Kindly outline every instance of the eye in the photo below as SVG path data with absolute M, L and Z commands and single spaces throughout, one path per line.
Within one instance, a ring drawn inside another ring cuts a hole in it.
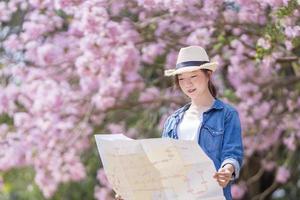
M 193 75 L 193 76 L 190 77 L 193 78 L 197 77 L 197 75 Z
M 178 78 L 179 81 L 182 81 L 184 79 L 182 78 Z

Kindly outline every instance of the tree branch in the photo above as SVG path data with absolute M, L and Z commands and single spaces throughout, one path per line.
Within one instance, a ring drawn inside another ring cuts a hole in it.
M 256 195 L 253 199 L 254 200 L 263 200 L 275 190 L 276 190 L 278 186 L 279 186 L 277 182 L 274 181 L 272 185 L 263 192 L 260 194 Z
M 288 57 L 284 57 L 276 59 L 276 61 L 281 63 L 284 62 L 290 62 L 297 61 L 299 58 L 295 56 L 292 56 Z
M 182 100 L 180 99 L 172 99 L 172 100 L 165 98 L 158 98 L 154 100 L 145 101 L 141 102 L 136 101 L 128 102 L 114 106 L 111 108 L 106 109 L 105 112 L 107 112 L 120 109 L 132 109 L 134 107 L 140 106 L 146 104 L 153 104 L 160 103 L 169 102 L 171 101 L 172 103 L 181 104 L 182 102 Z
M 274 88 L 278 89 L 279 87 L 286 86 L 291 84 L 296 83 L 300 81 L 300 76 L 287 76 L 289 77 L 284 77 L 276 79 L 274 79 L 263 85 L 262 86 L 263 90 L 269 89 L 266 87 L 270 85 L 271 85 L 273 89 Z
M 264 173 L 264 169 L 262 166 L 259 170 L 254 176 L 250 177 L 246 183 L 248 186 L 249 186 L 258 181 L 263 174 Z

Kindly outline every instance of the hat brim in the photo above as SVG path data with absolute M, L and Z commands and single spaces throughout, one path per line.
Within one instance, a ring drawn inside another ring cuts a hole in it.
M 194 66 L 184 67 L 177 69 L 173 69 L 165 70 L 164 73 L 165 76 L 172 76 L 180 74 L 187 72 L 190 72 L 195 71 L 201 69 L 206 69 L 210 70 L 214 72 L 216 70 L 218 63 L 216 62 L 210 62 L 212 63 L 208 63 L 198 66 Z

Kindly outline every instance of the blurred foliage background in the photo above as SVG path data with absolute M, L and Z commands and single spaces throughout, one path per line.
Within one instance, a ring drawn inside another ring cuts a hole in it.
M 186 45 L 199 45 L 206 48 L 212 60 L 219 61 L 219 68 L 214 77 L 221 98 L 237 107 L 241 116 L 245 149 L 245 161 L 240 179 L 234 184 L 232 192 L 235 199 L 254 199 L 297 200 L 300 196 L 299 140 L 300 136 L 300 62 L 300 20 L 299 1 L 291 0 L 246 1 L 242 0 L 230 1 L 162 0 L 152 1 L 134 0 L 128 1 L 104 0 L 78 1 L 42 1 L 0 0 L 0 7 L 0 148 L 0 200 L 11 200 L 112 199 L 113 193 L 102 172 L 100 161 L 93 135 L 100 133 L 113 133 L 122 132 L 133 138 L 143 138 L 160 137 L 162 125 L 167 116 L 188 101 L 173 85 L 173 80 L 163 77 L 164 69 L 174 66 L 178 50 Z

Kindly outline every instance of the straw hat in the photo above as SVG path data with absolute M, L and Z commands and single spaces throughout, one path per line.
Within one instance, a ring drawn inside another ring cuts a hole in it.
M 186 72 L 189 72 L 194 71 L 200 69 L 207 69 L 213 71 L 215 71 L 218 63 L 216 62 L 210 62 L 207 54 L 204 48 L 203 48 L 199 46 L 188 46 L 190 47 L 185 47 L 180 49 L 177 60 L 176 64 L 176 68 L 174 69 L 165 70 L 165 76 L 171 76 L 179 74 Z

